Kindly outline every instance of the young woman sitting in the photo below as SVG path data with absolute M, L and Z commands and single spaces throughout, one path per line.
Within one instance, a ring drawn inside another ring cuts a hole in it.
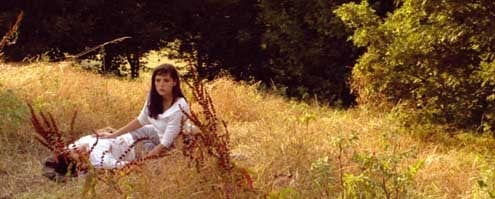
M 78 167 L 85 168 L 80 158 L 87 154 L 90 163 L 93 167 L 106 169 L 121 168 L 129 162 L 136 159 L 136 154 L 133 146 L 136 141 L 149 140 L 143 145 L 148 146 L 149 151 L 143 158 L 158 156 L 162 153 L 171 148 L 175 139 L 183 127 L 182 125 L 186 123 L 187 117 L 185 113 L 189 113 L 189 106 L 180 88 L 180 81 L 178 73 L 174 66 L 169 64 L 163 64 L 154 69 L 151 80 L 151 87 L 146 101 L 139 115 L 122 128 L 115 130 L 109 128 L 100 130 L 96 132 L 97 136 L 93 135 L 88 135 L 83 137 L 66 147 L 63 153 L 59 153 L 55 160 L 47 160 L 45 164 L 45 168 L 52 169 L 58 173 L 65 172 L 71 172 L 70 165 L 79 165 Z

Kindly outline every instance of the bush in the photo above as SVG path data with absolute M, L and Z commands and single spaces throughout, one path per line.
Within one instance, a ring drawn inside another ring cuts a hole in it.
M 417 162 L 402 169 L 400 165 L 403 160 L 411 155 L 410 151 L 405 151 L 407 152 L 387 155 L 378 155 L 367 153 L 359 153 L 355 154 L 354 159 L 359 166 L 361 170 L 359 174 L 346 174 L 344 177 L 344 181 L 345 195 L 350 198 L 409 198 L 414 196 L 414 176 L 423 165 L 423 161 L 417 161 Z
M 495 124 L 495 119 L 493 114 L 495 105 L 495 85 L 494 76 L 495 67 L 493 54 L 495 34 L 492 28 L 495 24 L 490 13 L 495 7 L 495 1 L 477 1 L 471 0 L 467 2 L 447 1 L 438 2 L 430 1 L 406 0 L 401 2 L 401 6 L 386 18 L 381 20 L 364 0 L 361 4 L 350 3 L 339 7 L 335 12 L 347 25 L 355 29 L 352 39 L 355 45 L 367 48 L 366 52 L 361 56 L 353 70 L 353 88 L 358 91 L 361 102 L 390 102 L 394 103 L 402 102 L 413 108 L 420 109 L 424 117 L 435 123 L 451 124 L 456 127 L 467 128 L 477 128 L 481 131 L 492 131 Z
M 0 127 L 0 134 L 4 135 L 8 135 L 9 132 L 15 132 L 24 122 L 25 118 L 27 118 L 27 108 L 12 90 L 0 87 L 0 111 Z

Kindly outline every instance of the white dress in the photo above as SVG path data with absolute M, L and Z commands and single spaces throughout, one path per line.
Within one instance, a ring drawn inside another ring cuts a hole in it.
M 189 106 L 184 98 L 178 98 L 170 107 L 161 114 L 158 115 L 157 119 L 151 118 L 149 115 L 149 111 L 147 105 L 147 100 L 145 103 L 142 110 L 137 118 L 139 122 L 143 127 L 132 132 L 130 132 L 136 140 L 138 138 L 146 137 L 157 142 L 157 144 L 161 144 L 168 148 L 172 145 L 174 140 L 179 133 L 181 129 L 181 125 L 184 124 L 187 119 L 187 117 L 183 112 L 189 113 Z
M 104 139 L 98 139 L 98 144 L 94 145 L 97 140 L 94 135 L 89 135 L 82 137 L 69 146 L 72 149 L 86 145 L 87 149 L 90 150 L 93 145 L 95 146 L 89 155 L 89 160 L 92 166 L 96 168 L 102 168 L 106 169 L 121 168 L 130 161 L 135 160 L 135 154 L 134 149 L 129 150 L 127 154 L 124 152 L 130 148 L 130 146 L 135 142 L 130 134 L 125 134 L 116 138 Z
M 159 114 L 157 120 L 148 116 L 149 111 L 146 102 L 141 112 L 137 118 L 142 127 L 134 131 L 122 135 L 116 138 L 111 138 L 99 139 L 89 156 L 90 163 L 96 168 L 106 168 L 104 169 L 120 168 L 129 162 L 135 159 L 135 152 L 133 147 L 126 155 L 125 153 L 135 141 L 140 138 L 146 138 L 157 144 L 161 144 L 168 148 L 172 145 L 175 138 L 180 132 L 181 126 L 187 117 L 182 111 L 189 113 L 189 107 L 184 98 L 179 98 L 165 111 L 161 114 Z M 96 141 L 96 137 L 92 135 L 82 137 L 69 146 L 71 149 L 84 145 L 88 146 L 88 150 L 93 146 Z M 121 158 L 124 153 L 125 155 Z
M 97 144 L 94 147 L 89 156 L 90 163 L 96 168 L 113 169 L 111 168 L 120 168 L 136 158 L 134 147 L 125 153 L 135 141 L 140 138 L 147 138 L 157 144 L 161 144 L 167 147 L 171 146 L 175 138 L 179 133 L 181 129 L 181 125 L 187 118 L 182 111 L 189 113 L 189 106 L 184 98 L 179 98 L 165 111 L 161 114 L 159 114 L 157 119 L 152 118 L 148 115 L 149 111 L 146 101 L 142 110 L 137 119 L 142 126 L 142 127 L 134 131 L 122 135 L 116 138 L 105 138 L 99 139 Z M 86 145 L 89 149 L 96 143 L 96 137 L 93 135 L 88 135 L 83 137 L 82 137 L 69 146 L 70 149 Z

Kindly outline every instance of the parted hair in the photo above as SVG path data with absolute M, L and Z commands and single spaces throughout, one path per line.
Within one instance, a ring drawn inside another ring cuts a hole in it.
M 165 75 L 169 74 L 172 79 L 176 81 L 176 85 L 172 88 L 173 102 L 174 102 L 179 98 L 184 96 L 182 91 L 180 87 L 180 79 L 178 73 L 176 69 L 173 65 L 169 64 L 163 64 L 156 67 L 153 71 L 151 81 L 151 89 L 149 93 L 149 99 L 148 104 L 149 116 L 152 118 L 157 119 L 158 115 L 164 112 L 163 101 L 162 97 L 156 90 L 155 79 L 157 75 Z

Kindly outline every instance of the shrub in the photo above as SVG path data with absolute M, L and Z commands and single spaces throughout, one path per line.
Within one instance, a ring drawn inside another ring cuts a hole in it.
M 463 128 L 477 128 L 481 131 L 493 130 L 495 119 L 493 114 L 495 105 L 494 97 L 495 87 L 494 75 L 495 68 L 493 52 L 495 35 L 492 28 L 495 24 L 492 18 L 491 10 L 495 9 L 495 1 L 477 1 L 471 0 L 466 2 L 450 1 L 437 2 L 433 1 L 407 0 L 401 2 L 401 6 L 385 19 L 379 18 L 365 1 L 360 4 L 351 3 L 341 6 L 335 12 L 347 25 L 355 29 L 352 39 L 355 45 L 366 48 L 366 52 L 360 57 L 353 70 L 353 88 L 358 91 L 361 102 L 390 102 L 394 104 L 400 102 L 408 104 L 410 108 L 416 108 L 422 111 L 424 117 L 428 118 L 430 122 L 449 124 Z
M 22 102 L 16 95 L 16 94 L 13 90 L 5 89 L 2 87 L 0 87 L 0 109 L 3 111 L 0 111 L 0 134 L 5 135 L 10 132 L 15 132 L 23 123 L 28 113 L 27 108 Z

